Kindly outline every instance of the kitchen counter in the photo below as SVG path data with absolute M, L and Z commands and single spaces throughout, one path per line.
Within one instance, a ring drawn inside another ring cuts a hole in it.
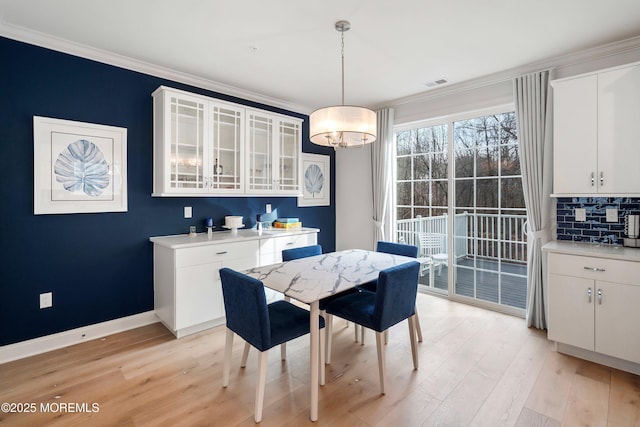
M 302 229 L 292 230 L 267 229 L 259 232 L 255 229 L 239 229 L 236 235 L 229 231 L 221 231 L 213 232 L 210 239 L 206 232 L 197 234 L 196 236 L 190 236 L 187 234 L 150 237 L 150 241 L 156 244 L 173 249 L 202 246 L 213 244 L 266 239 L 283 236 L 292 236 L 301 234 L 316 233 L 320 231 L 320 229 L 303 227 Z
M 640 262 L 640 248 L 635 248 L 619 246 L 565 241 L 551 241 L 543 246 L 543 250 L 547 252 L 583 256 L 587 256 L 623 260 L 636 262 Z

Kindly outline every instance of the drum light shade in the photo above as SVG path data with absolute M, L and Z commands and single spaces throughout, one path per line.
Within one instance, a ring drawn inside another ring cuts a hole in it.
M 329 146 L 337 148 L 345 148 L 363 145 L 375 141 L 376 137 L 376 113 L 369 109 L 362 107 L 341 105 L 322 108 L 311 113 L 310 118 L 310 138 L 312 142 L 318 145 Z

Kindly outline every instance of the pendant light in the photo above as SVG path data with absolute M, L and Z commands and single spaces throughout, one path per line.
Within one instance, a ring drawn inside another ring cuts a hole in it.
M 323 108 L 313 111 L 310 115 L 310 139 L 314 144 L 337 148 L 360 147 L 376 140 L 376 113 L 369 109 L 357 106 L 344 105 L 344 33 L 350 29 L 350 22 L 341 20 L 335 23 L 335 29 L 341 33 L 342 79 L 342 104 Z

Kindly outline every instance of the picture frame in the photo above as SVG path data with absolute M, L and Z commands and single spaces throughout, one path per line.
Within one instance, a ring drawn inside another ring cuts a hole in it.
M 38 116 L 33 116 L 34 140 L 34 215 L 112 212 L 124 212 L 128 211 L 127 194 L 127 129 L 118 127 L 65 120 Z
M 298 196 L 298 207 L 330 206 L 330 156 L 307 153 L 302 153 L 302 183 L 301 181 L 302 196 Z

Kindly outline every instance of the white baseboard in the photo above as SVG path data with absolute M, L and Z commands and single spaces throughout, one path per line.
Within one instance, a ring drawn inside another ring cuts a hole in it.
M 0 346 L 0 364 L 39 354 L 61 348 L 113 334 L 159 322 L 154 310 L 134 315 L 120 318 L 96 324 L 78 328 L 21 342 L 4 346 Z

